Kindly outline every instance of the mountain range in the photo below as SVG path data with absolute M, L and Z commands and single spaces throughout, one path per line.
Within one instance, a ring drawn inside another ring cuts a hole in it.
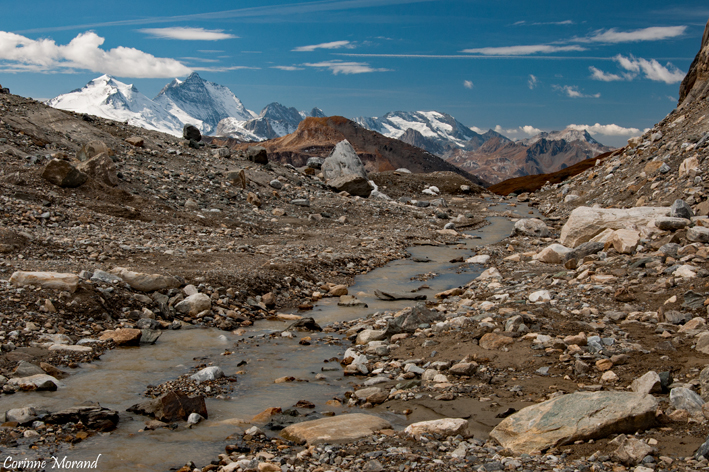
M 152 101 L 133 86 L 125 84 L 108 75 L 104 75 L 89 82 L 86 86 L 47 101 L 51 107 L 95 115 L 179 136 L 187 123 L 197 126 L 203 134 L 236 139 L 248 142 L 271 140 L 294 134 L 306 118 L 326 118 L 318 107 L 306 112 L 274 102 L 269 104 L 258 114 L 250 110 L 226 87 L 203 79 L 195 72 L 183 80 L 175 79 L 164 87 Z M 556 171 L 611 150 L 590 136 L 588 132 L 571 129 L 544 133 L 516 142 L 492 130 L 480 134 L 448 114 L 435 111 L 395 111 L 379 117 L 357 117 L 352 121 L 360 127 L 424 150 L 449 162 L 454 165 L 491 183 L 495 183 L 508 178 Z

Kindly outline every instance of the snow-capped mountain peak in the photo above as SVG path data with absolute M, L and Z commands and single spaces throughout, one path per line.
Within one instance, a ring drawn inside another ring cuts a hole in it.
M 94 115 L 153 130 L 166 132 L 175 135 L 181 135 L 183 126 L 182 122 L 140 92 L 132 85 L 123 83 L 108 75 L 104 75 L 92 80 L 83 87 L 49 100 L 47 104 L 55 108 Z
M 532 137 L 520 141 L 526 145 L 531 145 L 542 139 L 545 139 L 549 141 L 558 141 L 563 140 L 570 143 L 575 141 L 586 142 L 592 145 L 603 146 L 589 134 L 587 130 L 583 129 L 566 128 L 566 129 L 559 131 L 542 132 Z
M 209 134 L 215 130 L 220 120 L 230 117 L 246 121 L 253 118 L 257 115 L 245 108 L 243 104 L 227 87 L 204 80 L 196 73 L 192 73 L 183 81 L 175 79 L 161 90 L 154 100 L 158 104 L 185 123 L 195 124 L 204 134 Z

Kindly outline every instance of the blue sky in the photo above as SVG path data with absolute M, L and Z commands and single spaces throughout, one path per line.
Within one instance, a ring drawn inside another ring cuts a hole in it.
M 117 2 L 35 0 L 31 2 L 5 2 L 0 20 L 0 84 L 17 94 L 44 99 L 78 88 L 105 72 L 135 86 L 152 99 L 172 77 L 183 77 L 195 70 L 204 78 L 229 87 L 249 109 L 258 111 L 273 100 L 305 111 L 317 105 L 330 115 L 379 116 L 389 111 L 437 110 L 448 113 L 475 129 L 495 128 L 513 139 L 574 124 L 585 127 L 601 142 L 616 146 L 662 119 L 676 105 L 679 83 L 697 51 L 709 13 L 706 0 L 677 2 L 655 1 L 495 1 L 358 0 L 294 2 L 278 1 L 222 1 L 198 2 L 178 0 L 163 2 L 124 0 Z

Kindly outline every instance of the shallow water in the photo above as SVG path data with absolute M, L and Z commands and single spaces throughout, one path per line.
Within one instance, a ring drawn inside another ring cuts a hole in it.
M 350 342 L 332 345 L 316 341 L 327 335 L 313 332 L 314 343 L 309 346 L 298 345 L 298 333 L 291 339 L 268 335 L 286 329 L 286 322 L 264 321 L 255 324 L 243 337 L 213 329 L 192 329 L 164 332 L 156 345 L 118 349 L 105 353 L 100 361 L 84 366 L 64 381 L 65 386 L 54 392 L 17 393 L 0 399 L 0 411 L 27 406 L 55 411 L 90 400 L 122 413 L 119 427 L 109 434 L 96 435 L 62 452 L 71 460 L 94 460 L 100 453 L 99 469 L 104 471 L 167 470 L 173 466 L 181 466 L 190 460 L 205 465 L 224 451 L 227 436 L 237 431 L 236 419 L 247 419 L 269 407 L 289 407 L 299 400 L 308 400 L 316 405 L 315 411 L 342 411 L 324 403 L 343 393 L 358 381 L 343 377 L 338 362 L 323 362 L 334 357 L 340 358 Z M 379 311 L 396 310 L 413 305 L 412 301 L 381 301 L 374 296 L 375 289 L 393 292 L 410 292 L 425 284 L 431 287 L 417 292 L 431 299 L 438 292 L 466 284 L 484 270 L 483 266 L 448 262 L 456 258 L 473 256 L 478 248 L 496 242 L 510 234 L 513 224 L 507 218 L 489 217 L 489 226 L 467 233 L 478 238 L 462 240 L 460 244 L 436 247 L 424 246 L 409 248 L 413 257 L 427 257 L 431 262 L 414 262 L 410 259 L 394 261 L 357 278 L 348 291 L 366 303 L 369 307 L 337 307 L 337 299 L 326 299 L 318 303 L 313 311 L 308 313 L 321 325 L 360 318 Z M 221 367 L 229 376 L 243 369 L 230 400 L 207 399 L 208 420 L 190 430 L 165 430 L 139 432 L 148 418 L 125 412 L 127 407 L 145 400 L 142 395 L 148 385 L 175 379 L 197 364 L 210 362 Z M 302 381 L 276 384 L 273 379 L 291 375 Z M 3 458 L 11 454 L 16 460 L 24 456 L 18 451 L 4 449 Z M 411 280 L 415 276 L 429 273 L 439 274 L 425 281 Z M 392 416 L 388 418 L 397 427 L 405 425 L 405 418 Z M 521 216 L 527 216 L 528 207 L 521 205 L 511 210 Z M 314 378 L 319 372 L 326 376 L 325 381 Z M 233 351 L 233 355 L 220 355 L 226 350 Z M 248 364 L 237 368 L 238 363 L 245 360 Z M 322 371 L 324 367 L 338 369 L 334 371 Z

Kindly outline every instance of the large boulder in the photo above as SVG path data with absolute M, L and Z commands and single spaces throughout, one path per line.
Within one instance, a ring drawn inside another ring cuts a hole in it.
M 420 422 L 411 424 L 405 429 L 405 433 L 416 438 L 420 438 L 424 434 L 430 434 L 434 436 L 445 438 L 451 436 L 461 435 L 466 438 L 471 436 L 468 430 L 468 420 L 460 418 L 444 418 L 440 419 Z
M 505 419 L 491 431 L 490 436 L 515 454 L 526 454 L 538 453 L 549 448 L 572 443 L 579 440 L 583 441 L 605 437 L 611 434 L 631 433 L 651 427 L 654 423 L 658 401 L 651 395 L 623 392 L 582 392 L 560 396 L 542 403 L 530 406 Z
M 112 159 L 111 159 L 106 153 L 102 153 L 84 162 L 80 163 L 77 167 L 79 171 L 83 172 L 95 180 L 109 186 L 117 186 L 119 182 L 116 167 Z
M 265 147 L 261 146 L 252 146 L 247 149 L 246 154 L 246 158 L 250 161 L 259 164 L 268 164 L 268 153 Z
M 437 311 L 430 310 L 421 304 L 410 308 L 406 308 L 395 315 L 392 319 L 388 320 L 385 332 L 386 337 L 402 333 L 413 333 L 423 324 L 430 325 L 443 319 L 444 315 Z
M 117 346 L 139 346 L 142 335 L 142 331 L 140 329 L 128 328 L 121 328 L 114 330 L 108 330 L 103 332 L 100 338 L 102 340 L 112 340 Z
M 200 142 L 202 137 L 201 133 L 197 127 L 193 125 L 189 124 L 185 124 L 183 128 L 183 138 L 192 141 Z
M 208 295 L 201 293 L 197 293 L 187 297 L 182 301 L 175 305 L 175 310 L 179 313 L 193 316 L 198 314 L 211 308 L 211 300 Z
M 104 153 L 111 156 L 112 152 L 104 142 L 99 140 L 95 140 L 87 143 L 82 146 L 77 153 L 77 159 L 82 162 L 87 161 L 92 158 L 102 153 Z
M 66 291 L 73 293 L 78 289 L 79 277 L 76 275 L 68 273 L 44 272 L 29 272 L 17 271 L 12 274 L 9 281 L 16 286 L 22 286 L 33 285 L 45 288 Z
M 595 236 L 607 229 L 615 230 L 635 227 L 646 226 L 652 222 L 658 217 L 668 216 L 670 209 L 666 207 L 638 207 L 627 209 L 608 209 L 584 207 L 579 207 L 573 210 L 561 231 L 560 240 L 561 244 L 567 247 L 572 248 L 590 240 Z
M 363 197 L 369 197 L 373 189 L 368 180 L 367 179 L 357 175 L 344 175 L 327 181 L 327 184 L 336 191 L 339 192 L 345 191 L 351 195 Z
M 524 218 L 526 219 L 521 219 L 516 222 L 514 228 L 514 234 L 519 234 L 527 236 L 542 237 L 549 237 L 551 233 L 547 225 L 541 220 L 537 218 Z
M 185 394 L 170 391 L 155 399 L 131 406 L 127 411 L 153 417 L 160 421 L 171 422 L 178 420 L 186 421 L 191 413 L 197 413 L 204 418 L 208 418 L 208 413 L 206 408 L 205 397 L 201 395 L 190 397 Z
M 329 156 L 325 160 L 322 165 L 322 172 L 329 185 L 329 180 L 348 175 L 355 175 L 367 179 L 367 175 L 364 166 L 352 145 L 346 139 L 337 144 Z
M 391 429 L 390 423 L 377 416 L 355 413 L 313 420 L 291 425 L 282 430 L 281 436 L 286 439 L 301 444 L 315 445 L 323 443 L 334 444 L 351 442 L 361 438 L 372 436 L 375 432 L 385 429 Z
M 56 378 L 46 374 L 37 374 L 32 376 L 17 378 L 13 378 L 9 379 L 8 383 L 18 387 L 22 390 L 53 391 L 56 391 L 58 387 L 63 386 Z
M 55 185 L 66 188 L 75 188 L 81 186 L 88 180 L 88 176 L 76 168 L 67 161 L 58 159 L 52 159 L 45 167 L 41 176 L 46 180 Z
M 117 275 L 131 287 L 136 290 L 147 292 L 173 288 L 178 288 L 183 284 L 175 277 L 156 274 L 149 274 L 134 272 L 122 267 L 117 267 L 109 272 Z

